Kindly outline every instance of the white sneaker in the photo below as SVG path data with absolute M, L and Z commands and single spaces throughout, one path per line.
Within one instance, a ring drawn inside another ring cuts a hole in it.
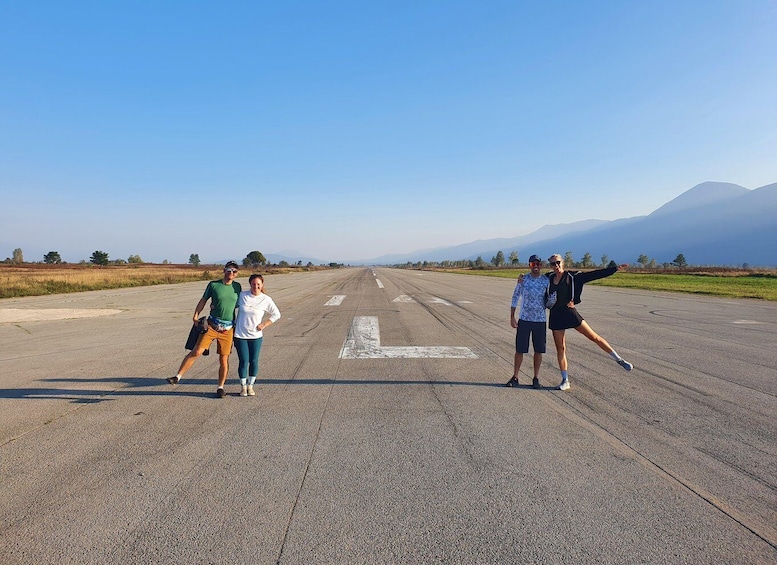
M 558 385 L 558 390 L 565 391 L 570 389 L 570 384 L 568 379 L 563 379 L 559 386 Z
M 250 396 L 255 396 L 256 394 L 256 392 L 254 390 L 253 385 L 248 385 L 247 390 L 247 395 Z
M 248 396 L 248 390 L 246 385 L 242 385 L 240 395 L 241 397 L 245 397 Z
M 631 371 L 633 367 L 633 365 L 622 358 L 621 358 L 617 360 L 617 363 L 621 366 L 627 371 Z

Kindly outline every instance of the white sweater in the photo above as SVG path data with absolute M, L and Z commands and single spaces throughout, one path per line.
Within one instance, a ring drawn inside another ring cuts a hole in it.
M 270 297 L 263 293 L 256 296 L 249 291 L 242 291 L 239 296 L 237 304 L 238 312 L 235 327 L 234 337 L 244 339 L 257 339 L 263 337 L 263 332 L 256 327 L 261 324 L 265 313 L 269 314 L 269 320 L 274 323 L 281 318 L 280 311 Z

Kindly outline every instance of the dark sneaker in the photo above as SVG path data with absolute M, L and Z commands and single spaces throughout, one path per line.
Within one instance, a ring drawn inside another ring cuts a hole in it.
M 621 366 L 627 371 L 631 371 L 633 367 L 633 365 L 622 358 L 617 360 L 617 363 Z
M 219 398 L 223 398 L 226 394 L 224 388 L 220 387 L 219 387 L 216 392 L 216 396 Z
M 538 377 L 534 377 L 532 383 L 533 388 L 536 389 L 540 389 L 540 385 Z
M 166 380 L 169 384 L 174 385 L 178 383 L 180 379 L 179 378 L 177 375 L 175 376 L 166 378 Z
M 517 378 L 514 376 L 510 378 L 510 380 L 504 385 L 507 387 L 515 387 L 519 386 L 519 382 Z

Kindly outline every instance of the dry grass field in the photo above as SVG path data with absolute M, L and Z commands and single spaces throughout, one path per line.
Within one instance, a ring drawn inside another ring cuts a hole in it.
M 0 264 L 0 298 L 34 296 L 116 288 L 146 286 L 216 279 L 222 276 L 222 265 L 201 265 L 197 267 L 190 265 L 137 264 L 113 266 L 99 266 L 91 264 L 70 264 L 50 265 L 39 263 L 31 263 L 22 265 Z M 256 272 L 264 274 L 289 272 L 295 270 L 311 270 L 307 268 L 291 267 L 287 268 L 261 267 L 254 270 L 245 269 L 245 273 Z M 322 267 L 311 267 L 316 270 Z
M 206 266 L 141 264 L 117 266 L 103 266 L 75 264 L 52 265 L 40 264 L 27 264 L 15 265 L 1 264 L 0 269 L 0 298 L 4 298 L 53 294 L 126 287 L 176 283 L 217 278 L 221 272 L 219 266 Z

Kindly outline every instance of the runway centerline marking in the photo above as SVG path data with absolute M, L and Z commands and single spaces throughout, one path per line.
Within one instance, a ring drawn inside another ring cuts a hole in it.
M 332 295 L 330 299 L 330 300 L 325 303 L 325 306 L 340 306 L 346 297 L 346 295 Z
M 403 358 L 407 359 L 416 358 L 448 358 L 477 359 L 478 357 L 469 347 L 441 346 L 381 346 L 380 339 L 378 318 L 374 316 L 362 316 L 354 318 L 347 338 L 341 350 L 339 357 L 343 359 L 386 359 Z
M 382 289 L 384 288 L 384 286 L 380 279 L 376 279 L 377 286 Z

